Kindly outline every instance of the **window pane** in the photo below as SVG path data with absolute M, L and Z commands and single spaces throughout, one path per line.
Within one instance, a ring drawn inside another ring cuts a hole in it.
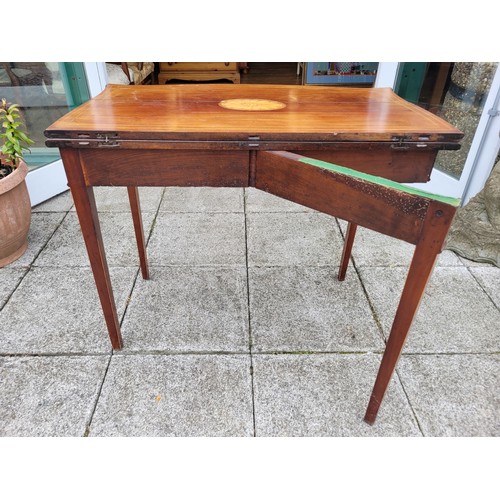
M 304 83 L 308 85 L 312 85 L 316 84 L 323 85 L 339 85 L 372 86 L 375 81 L 376 75 L 378 68 L 378 62 L 307 62 Z
M 25 156 L 25 161 L 31 169 L 50 163 L 59 158 L 58 150 L 53 148 L 45 148 L 44 130 L 57 119 L 69 111 L 67 95 L 68 88 L 64 65 L 56 62 L 2 62 L 0 66 L 0 98 L 5 98 L 10 103 L 15 103 L 19 104 L 30 137 L 35 143 L 30 147 L 31 153 L 27 152 Z
M 433 63 L 402 63 L 396 88 L 397 93 L 406 99 L 419 105 L 441 117 L 459 129 L 465 134 L 461 142 L 461 149 L 457 151 L 439 151 L 434 167 L 457 179 L 460 178 L 482 113 L 498 63 L 494 62 L 435 62 Z

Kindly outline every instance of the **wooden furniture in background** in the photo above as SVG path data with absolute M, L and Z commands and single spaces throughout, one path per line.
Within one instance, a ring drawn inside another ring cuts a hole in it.
M 137 85 L 152 84 L 154 75 L 154 62 L 106 62 L 106 68 L 110 84 L 124 84 L 126 85 L 133 84 Z
M 136 85 L 152 84 L 154 75 L 154 62 L 128 62 L 127 65 L 132 71 L 132 82 Z
M 149 277 L 137 190 L 137 186 L 215 186 L 254 187 L 348 221 L 349 225 L 339 276 L 343 280 L 357 224 L 414 244 L 416 248 L 365 418 L 368 423 L 374 422 L 436 258 L 440 252 L 455 209 L 449 201 L 409 193 L 401 186 L 362 175 L 368 173 L 404 182 L 424 182 L 428 180 L 438 150 L 458 148 L 462 133 L 438 117 L 398 97 L 390 89 L 288 86 L 284 85 L 204 85 L 136 86 L 108 86 L 105 91 L 60 119 L 46 130 L 47 146 L 59 147 L 89 256 L 112 346 L 121 350 L 122 340 L 92 186 L 128 186 L 143 278 Z M 325 161 L 360 170 L 362 174 L 330 165 Z
M 234 83 L 240 83 L 240 70 L 239 63 L 233 62 L 160 62 L 160 71 L 158 75 L 158 83 L 162 85 L 171 80 L 201 81 L 228 80 Z
M 237 64 L 238 70 L 241 72 L 239 73 L 247 74 L 249 70 L 249 63 L 247 62 L 238 62 Z
M 449 76 L 453 68 L 453 63 L 449 62 L 443 62 L 439 63 L 439 67 L 431 96 L 428 105 L 428 109 L 430 112 L 437 113 L 441 110 L 441 106 L 443 101 L 445 97 L 446 90 L 446 85 L 448 81 Z

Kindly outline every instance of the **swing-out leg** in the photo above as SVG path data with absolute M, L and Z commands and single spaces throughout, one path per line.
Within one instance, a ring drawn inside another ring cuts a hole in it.
M 407 335 L 424 294 L 425 288 L 430 277 L 436 260 L 443 246 L 447 233 L 455 212 L 455 208 L 434 202 L 429 206 L 420 238 L 416 246 L 412 260 L 381 363 L 364 419 L 369 425 L 374 423 L 380 406 L 405 343 Z

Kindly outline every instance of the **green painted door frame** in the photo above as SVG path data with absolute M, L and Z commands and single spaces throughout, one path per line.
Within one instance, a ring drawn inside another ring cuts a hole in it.
M 427 69 L 428 63 L 424 62 L 408 62 L 404 63 L 400 63 L 398 74 L 395 87 L 395 92 L 406 100 L 415 104 L 419 103 L 418 102 Z
M 80 105 L 90 99 L 90 94 L 83 63 L 79 62 L 65 62 L 60 64 L 60 69 L 64 87 L 66 91 L 66 95 L 68 100 L 68 106 L 72 109 Z

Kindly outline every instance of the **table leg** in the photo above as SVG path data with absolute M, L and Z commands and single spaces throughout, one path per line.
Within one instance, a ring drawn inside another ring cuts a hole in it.
M 435 259 L 429 258 L 417 246 L 409 271 L 389 337 L 366 413 L 364 419 L 368 424 L 373 424 L 402 350 L 408 333 L 422 297 L 428 280 L 431 274 Z
M 149 279 L 149 274 L 148 265 L 145 242 L 140 206 L 138 189 L 135 185 L 130 187 L 127 187 L 135 233 L 139 256 L 142 275 L 144 279 Z
M 357 228 L 356 224 L 349 222 L 348 224 L 343 251 L 343 252 L 339 269 L 338 278 L 339 281 L 343 281 L 345 278 L 348 265 Z
M 454 207 L 436 208 L 432 202 L 428 209 L 420 239 L 417 243 L 403 290 L 377 376 L 364 419 L 369 425 L 374 423 L 380 406 L 403 348 L 410 328 L 424 293 L 428 281 L 432 273 L 436 259 L 441 251 L 455 211 Z
M 61 154 L 76 210 L 87 251 L 109 335 L 113 349 L 122 349 L 122 338 L 109 273 L 95 200 L 94 193 L 92 187 L 86 185 L 83 173 L 78 150 L 66 148 L 61 149 Z

